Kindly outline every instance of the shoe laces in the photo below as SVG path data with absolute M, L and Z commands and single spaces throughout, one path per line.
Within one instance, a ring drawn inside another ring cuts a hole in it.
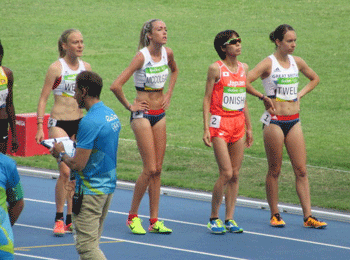
M 311 222 L 315 223 L 316 222 L 320 222 L 316 217 L 310 216 L 309 216 L 306 221 L 307 222 Z
M 237 227 L 238 226 L 237 223 L 234 220 L 229 220 L 227 221 L 227 225 L 230 225 L 230 226 L 232 225 Z M 226 224 L 226 223 L 225 224 Z
M 282 219 L 279 213 L 277 213 L 273 215 L 274 216 L 270 218 L 272 219 L 274 217 L 278 220 L 276 221 L 281 221 Z
M 214 225 L 218 227 L 222 227 L 223 225 L 222 221 L 219 219 L 217 219 L 212 222 L 215 222 L 211 224 Z

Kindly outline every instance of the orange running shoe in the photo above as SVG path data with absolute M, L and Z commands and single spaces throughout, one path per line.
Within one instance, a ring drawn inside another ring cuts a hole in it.
M 65 228 L 65 233 L 72 233 L 73 231 L 73 224 L 71 223 L 67 225 L 65 225 L 64 230 Z
M 305 220 L 304 218 L 304 227 L 311 228 L 322 229 L 327 227 L 327 223 L 326 223 L 322 221 L 320 221 L 316 218 L 312 216 L 310 216 Z
M 53 231 L 53 234 L 56 236 L 63 236 L 65 233 L 65 225 L 63 221 L 64 220 L 58 219 L 60 220 L 56 220 Z
M 279 213 L 277 213 L 273 215 L 270 220 L 270 223 L 272 227 L 284 227 L 285 225 L 285 223 Z

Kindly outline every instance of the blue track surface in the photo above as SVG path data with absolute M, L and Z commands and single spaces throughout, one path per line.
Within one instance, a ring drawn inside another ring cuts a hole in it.
M 125 224 L 132 197 L 132 191 L 117 189 L 104 227 L 103 237 L 101 241 L 101 248 L 108 259 L 189 259 L 193 260 L 200 259 L 321 259 L 350 259 L 350 224 L 344 222 L 328 221 L 328 228 L 324 230 L 304 229 L 301 215 L 282 214 L 287 226 L 281 229 L 269 227 L 270 212 L 265 210 L 242 207 L 236 207 L 235 219 L 245 231 L 241 234 L 212 235 L 206 227 L 210 211 L 210 202 L 165 196 L 161 196 L 159 217 L 174 231 L 171 235 L 147 234 L 143 236 L 132 235 Z M 52 232 L 55 211 L 54 196 L 54 189 L 56 180 L 25 176 L 21 176 L 23 186 L 25 194 L 25 208 L 18 222 L 14 227 L 16 259 L 79 259 L 74 246 L 73 235 L 68 234 L 63 237 L 53 237 Z M 144 221 L 144 228 L 148 228 L 148 195 L 146 195 L 140 206 L 139 215 Z M 224 207 L 222 207 L 220 215 L 224 217 Z

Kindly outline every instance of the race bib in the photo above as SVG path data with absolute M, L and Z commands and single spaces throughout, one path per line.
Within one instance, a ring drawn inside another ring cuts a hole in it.
M 65 83 L 64 90 L 62 92 L 62 96 L 69 97 L 74 97 L 75 93 L 76 82 L 76 78 L 77 74 L 73 74 L 71 75 L 65 75 L 64 77 Z
M 222 116 L 212 115 L 210 119 L 210 123 L 209 126 L 213 128 L 218 128 L 220 127 L 221 117 Z
M 246 95 L 246 88 L 244 87 L 224 87 L 222 104 L 223 110 L 228 111 L 242 111 L 244 107 L 245 103 Z
M 270 124 L 271 118 L 271 114 L 267 111 L 265 111 L 262 116 L 261 115 L 260 121 L 267 126 Z
M 48 123 L 48 128 L 53 127 L 55 127 L 57 124 L 57 120 L 52 118 L 49 118 Z
M 276 101 L 282 102 L 289 101 L 297 101 L 298 83 L 298 77 L 293 77 L 295 78 L 278 78 L 277 82 L 276 93 Z
M 145 90 L 149 91 L 163 89 L 163 88 L 168 76 L 168 66 L 166 65 L 161 65 L 163 66 L 153 67 L 149 67 L 145 69 L 146 79 L 145 86 Z
M 139 118 L 143 118 L 143 113 L 144 115 L 143 111 L 137 111 L 132 113 L 132 118 L 135 119 Z

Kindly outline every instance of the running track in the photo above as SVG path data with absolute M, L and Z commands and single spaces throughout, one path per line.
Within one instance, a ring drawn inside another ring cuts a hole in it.
M 162 194 L 160 204 L 160 219 L 166 221 L 166 225 L 175 231 L 169 235 L 149 234 L 138 236 L 131 234 L 125 223 L 131 200 L 133 184 L 119 182 L 104 228 L 101 244 L 101 248 L 108 259 L 192 259 L 318 259 L 350 259 L 350 214 L 317 210 L 313 211 L 316 216 L 327 220 L 329 226 L 324 230 L 307 229 L 302 226 L 302 219 L 299 207 L 281 205 L 282 215 L 287 224 L 285 228 L 279 229 L 268 226 L 270 211 L 262 209 L 267 207 L 266 202 L 259 202 L 240 198 L 236 207 L 235 220 L 245 229 L 243 234 L 212 235 L 206 227 L 210 211 L 210 194 L 189 192 L 173 189 L 162 188 Z M 14 227 L 15 243 L 15 259 L 78 259 L 74 244 L 73 235 L 68 235 L 59 238 L 52 235 L 52 228 L 55 209 L 54 196 L 54 187 L 56 182 L 52 177 L 57 176 L 57 172 L 19 167 L 25 195 L 25 208 L 17 223 Z M 146 195 L 140 206 L 139 215 L 144 221 L 144 227 L 148 227 L 148 196 Z M 224 215 L 224 206 L 219 214 Z

